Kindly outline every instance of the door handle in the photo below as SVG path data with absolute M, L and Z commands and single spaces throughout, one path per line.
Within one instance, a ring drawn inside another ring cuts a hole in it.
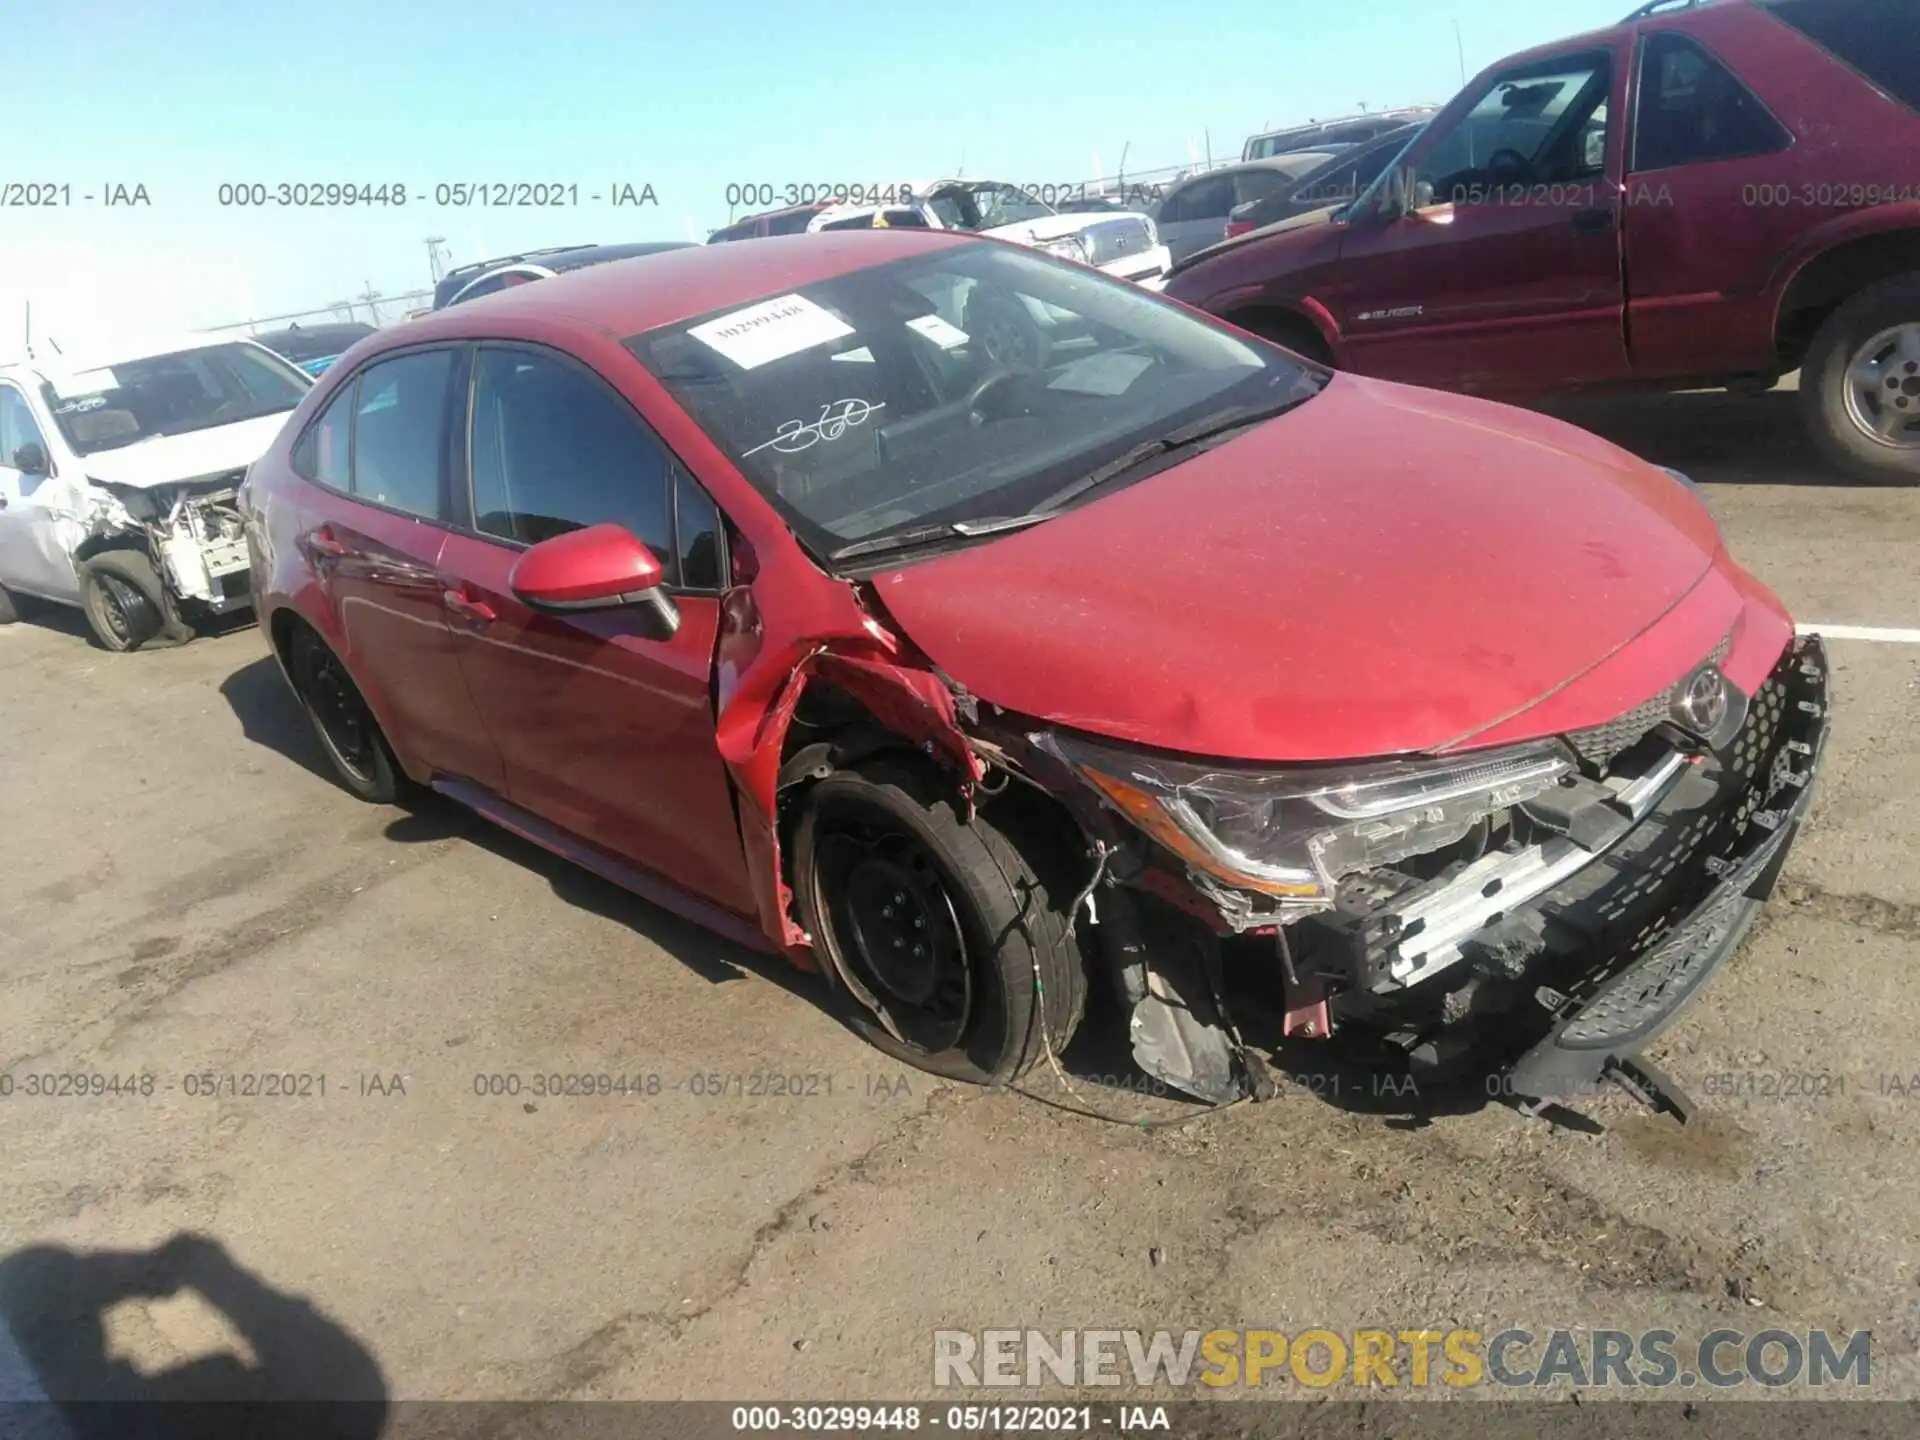
M 464 619 L 480 624 L 492 623 L 498 616 L 493 608 L 484 602 L 471 598 L 463 590 L 449 587 L 442 591 L 443 604 L 448 611 Z
M 1614 213 L 1611 207 L 1601 207 L 1580 211 L 1571 217 L 1571 226 L 1576 233 L 1587 234 L 1596 234 L 1613 230 L 1615 223 Z
M 313 555 L 334 558 L 344 558 L 350 553 L 348 547 L 334 536 L 329 527 L 323 526 L 311 532 L 306 538 L 306 546 Z

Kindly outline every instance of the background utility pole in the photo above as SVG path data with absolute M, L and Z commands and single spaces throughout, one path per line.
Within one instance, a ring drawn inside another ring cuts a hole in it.
M 1464 89 L 1467 82 L 1467 74 L 1464 53 L 1464 46 L 1459 23 L 1457 19 L 1452 23 L 1455 32 L 1461 88 Z
M 378 302 L 382 297 L 372 286 L 370 280 L 365 282 L 365 288 L 358 297 L 368 306 L 368 323 L 378 326 L 383 323 L 379 315 Z
M 447 256 L 443 249 L 446 237 L 430 236 L 425 239 L 429 257 L 429 263 L 432 282 L 436 287 L 443 276 L 443 263 Z

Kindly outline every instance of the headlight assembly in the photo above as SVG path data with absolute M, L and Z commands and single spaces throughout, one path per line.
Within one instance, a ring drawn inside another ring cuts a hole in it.
M 1088 259 L 1088 251 L 1084 241 L 1077 235 L 1068 235 L 1038 242 L 1036 248 L 1059 258 L 1085 263 Z
M 1569 750 L 1554 740 L 1457 757 L 1259 771 L 1237 770 L 1161 758 L 1049 733 L 1039 743 L 1071 766 L 1117 810 L 1192 866 L 1241 889 L 1259 892 L 1307 910 L 1325 908 L 1342 876 L 1441 848 L 1465 838 L 1480 818 L 1538 795 L 1578 768 Z

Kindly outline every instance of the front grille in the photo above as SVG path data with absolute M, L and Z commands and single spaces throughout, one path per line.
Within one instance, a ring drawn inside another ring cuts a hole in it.
M 1140 254 L 1152 248 L 1151 232 L 1145 217 L 1129 215 L 1091 223 L 1080 232 L 1089 253 L 1089 262 L 1098 267 L 1129 255 Z
M 1683 681 L 1677 681 L 1657 695 L 1615 719 L 1600 726 L 1572 733 L 1567 737 L 1584 759 L 1602 771 L 1612 759 L 1635 744 L 1668 716 Z M 1705 660 L 1708 664 L 1722 665 L 1730 652 L 1732 635 L 1730 630 Z

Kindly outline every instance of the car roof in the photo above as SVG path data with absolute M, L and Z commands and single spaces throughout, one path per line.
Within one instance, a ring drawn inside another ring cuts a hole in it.
M 462 303 L 381 332 L 388 342 L 379 349 L 431 340 L 485 337 L 504 319 L 535 319 L 551 334 L 630 336 L 731 306 L 744 305 L 806 285 L 910 255 L 963 244 L 995 243 L 962 233 L 927 229 L 848 230 L 766 237 L 751 245 L 686 245 L 644 257 L 589 266 Z

